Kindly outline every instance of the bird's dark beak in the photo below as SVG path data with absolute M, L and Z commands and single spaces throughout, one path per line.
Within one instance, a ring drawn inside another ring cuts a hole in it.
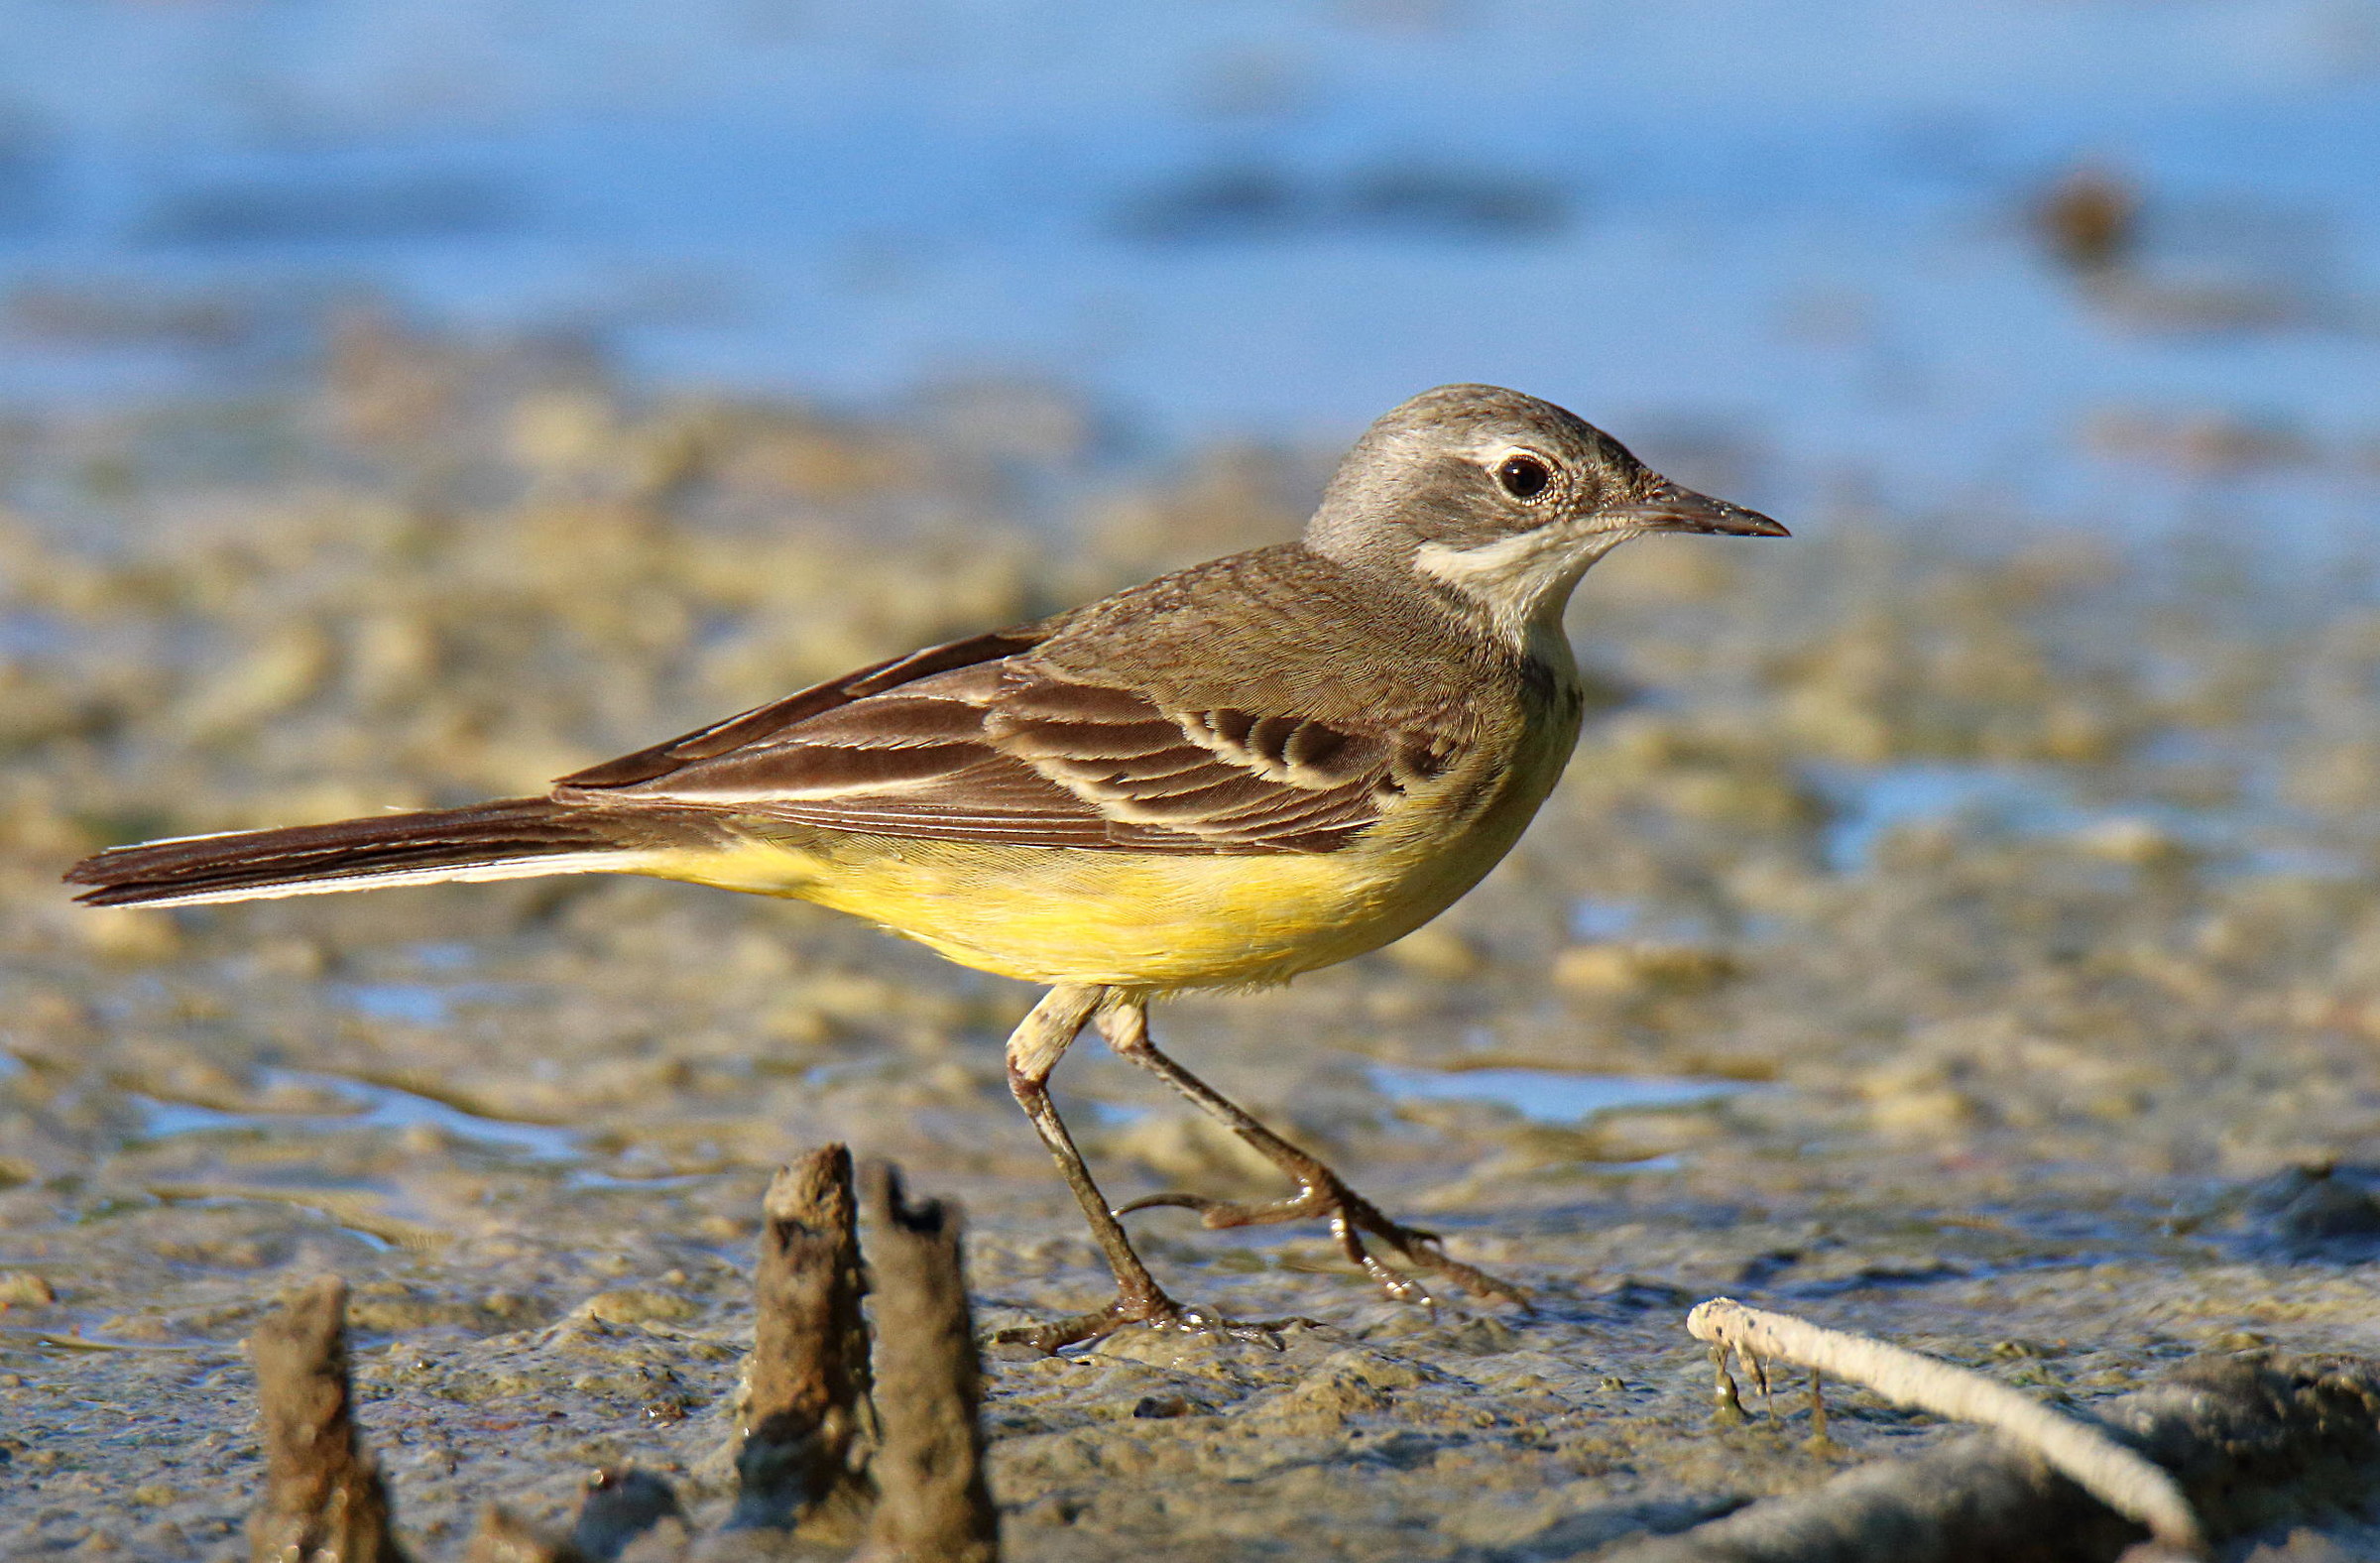
M 1754 537 L 1790 537 L 1786 527 L 1759 513 L 1663 481 L 1643 501 L 1609 513 L 1626 524 L 1647 530 Z

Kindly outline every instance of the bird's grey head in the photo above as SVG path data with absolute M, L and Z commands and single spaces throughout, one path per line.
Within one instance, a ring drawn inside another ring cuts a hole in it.
M 1560 407 L 1513 391 L 1482 385 L 1452 385 L 1415 396 L 1375 421 L 1343 461 L 1306 533 L 1306 546 L 1344 564 L 1395 578 L 1419 578 L 1449 592 L 1517 644 L 1558 628 L 1561 611 L 1585 569 L 1620 542 L 1651 532 L 1681 532 L 1783 537 L 1787 530 L 1764 516 L 1679 487 L 1647 468 L 1614 439 Z

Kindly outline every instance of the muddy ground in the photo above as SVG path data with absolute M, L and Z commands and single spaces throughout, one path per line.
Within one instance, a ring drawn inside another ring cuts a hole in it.
M 1511 861 L 1440 922 L 1392 949 L 1264 995 L 1185 998 L 1156 1017 L 1179 1055 L 1469 1260 L 1527 1286 L 1537 1311 L 1381 1301 L 1307 1228 L 1210 1234 L 1176 1211 L 1132 1218 L 1153 1263 L 1181 1295 L 1242 1317 L 1296 1317 L 1284 1348 L 1130 1335 L 1064 1358 L 990 1363 L 993 1479 L 1015 1559 L 1564 1559 L 1956 1435 L 1933 1419 L 1837 1393 L 1831 1451 L 1812 1450 L 1798 1389 L 1744 1427 L 1718 1426 L 1685 1308 L 1716 1292 L 1893 1339 L 2087 1407 L 2208 1354 L 2380 1351 L 2380 622 L 2360 559 L 2276 563 L 2219 526 L 2124 548 L 1978 516 L 1893 526 L 1844 511 L 1787 543 L 1639 543 L 1589 579 L 1572 624 L 1606 692 L 1565 783 Z M 868 659 L 1042 611 L 1188 559 L 1289 535 L 1316 475 L 1311 459 L 1229 450 L 1154 472 L 1099 458 L 1094 422 L 1043 399 L 860 426 L 789 408 L 632 401 L 570 353 L 425 343 L 359 326 L 311 396 L 0 429 L 0 1554 L 228 1559 L 260 1475 L 241 1338 L 296 1279 L 330 1269 L 353 1283 L 364 1421 L 422 1553 L 450 1557 L 488 1500 L 558 1516 L 591 1467 L 635 1458 L 717 1511 L 762 1186 L 785 1156 L 836 1138 L 967 1206 L 979 1322 L 996 1328 L 1097 1301 L 1105 1272 L 1002 1079 L 1000 1039 L 1034 996 L 812 908 L 647 881 L 538 881 L 162 913 L 76 911 L 55 880 L 78 854 L 115 842 L 514 793 Z M 1086 1048 L 1058 1077 L 1110 1193 L 1263 1191 L 1262 1173 L 1129 1067 Z M 2380 1530 L 2337 1513 L 2294 1517 L 2234 1556 L 2380 1556 Z M 1682 450 L 1674 474 L 1726 490 Z

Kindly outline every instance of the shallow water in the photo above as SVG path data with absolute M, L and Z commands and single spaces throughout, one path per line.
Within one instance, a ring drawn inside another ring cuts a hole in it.
M 1533 1124 L 1578 1125 L 1600 1114 L 1638 1108 L 1678 1106 L 1715 1100 L 1745 1087 L 1739 1082 L 1562 1074 L 1549 1070 L 1492 1067 L 1450 1071 L 1374 1066 L 1367 1072 L 1373 1085 L 1393 1099 L 1419 1101 L 1481 1101 L 1505 1105 Z
M 290 1070 L 260 1071 L 256 1084 L 263 1093 L 290 1086 L 308 1093 L 327 1093 L 339 1099 L 339 1106 L 305 1113 L 244 1112 L 132 1096 L 127 1100 L 145 1115 L 140 1133 L 150 1139 L 226 1132 L 264 1135 L 284 1143 L 312 1135 L 344 1135 L 360 1129 L 389 1130 L 427 1129 L 441 1132 L 468 1145 L 491 1147 L 536 1160 L 567 1161 L 584 1156 L 576 1133 L 564 1128 L 489 1118 L 425 1096 L 385 1085 Z M 418 1020 L 413 1013 L 388 1018 Z
M 1886 514 L 1953 529 L 2043 515 L 2080 528 L 2154 532 L 2209 520 L 2334 542 L 2362 532 L 2380 417 L 2380 30 L 2363 4 L 2294 0 L 2189 7 L 1992 1 L 1945 18 L 1892 6 L 1311 5 L 1168 8 L 1143 17 L 1061 0 L 976 13 L 951 4 L 461 9 L 439 0 L 226 9 L 10 2 L 0 79 L 0 396 L 32 406 L 276 382 L 328 304 L 373 293 L 436 327 L 552 330 L 599 340 L 654 385 L 762 387 L 923 415 L 1002 456 L 1180 448 L 1216 435 L 1329 444 L 1414 389 L 1466 377 L 1517 385 L 1581 408 L 1655 456 L 1800 521 Z M 2095 169 L 2140 204 L 2134 243 L 2102 269 L 2061 263 L 2031 215 L 2058 180 Z

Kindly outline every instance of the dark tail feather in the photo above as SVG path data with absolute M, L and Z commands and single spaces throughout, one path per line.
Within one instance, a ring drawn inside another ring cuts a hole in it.
M 84 860 L 65 873 L 66 883 L 90 887 L 75 899 L 85 904 L 180 903 L 257 899 L 457 879 L 497 879 L 559 873 L 626 870 L 642 864 L 662 846 L 662 831 L 634 842 L 626 841 L 611 811 L 522 797 L 455 809 L 401 813 L 317 825 L 170 840 L 107 850 Z

